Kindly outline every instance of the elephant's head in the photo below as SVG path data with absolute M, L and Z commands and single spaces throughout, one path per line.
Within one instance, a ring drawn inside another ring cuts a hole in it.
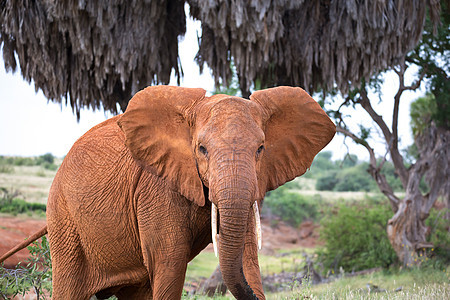
M 205 96 L 205 90 L 163 86 L 154 86 L 142 90 L 133 97 L 119 123 L 126 136 L 126 145 L 142 167 L 164 178 L 177 191 L 200 206 L 205 205 L 205 189 L 209 188 L 209 199 L 219 212 L 219 233 L 220 237 L 219 254 L 220 265 L 224 280 L 231 292 L 238 298 L 251 298 L 252 292 L 244 277 L 242 266 L 244 239 L 252 212 L 255 201 L 261 202 L 265 193 L 304 173 L 310 166 L 314 157 L 334 136 L 335 126 L 317 103 L 301 88 L 279 87 L 254 92 L 249 100 L 225 95 Z

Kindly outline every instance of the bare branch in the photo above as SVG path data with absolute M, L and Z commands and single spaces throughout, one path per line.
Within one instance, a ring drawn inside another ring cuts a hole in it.
M 376 113 L 372 106 L 369 98 L 368 97 L 367 92 L 365 89 L 361 89 L 360 92 L 361 97 L 359 102 L 361 105 L 366 111 L 383 132 L 384 137 L 386 141 L 390 141 L 392 137 L 392 134 L 390 130 L 386 124 L 381 116 Z
M 362 145 L 368 150 L 370 158 L 370 167 L 368 171 L 375 180 L 378 186 L 381 191 L 390 201 L 391 206 L 394 212 L 398 211 L 399 199 L 395 195 L 391 187 L 387 181 L 385 176 L 381 172 L 381 167 L 377 167 L 377 163 L 375 153 L 372 147 L 364 140 L 358 137 L 354 134 L 348 130 L 337 125 L 336 131 L 343 134 L 348 137 L 349 137 L 358 144 Z
M 376 165 L 376 159 L 374 151 L 366 141 L 358 137 L 354 134 L 348 130 L 339 126 L 337 126 L 336 129 L 336 131 L 341 133 L 348 137 L 349 137 L 358 144 L 362 145 L 363 146 L 368 150 L 370 156 L 370 160 L 372 164 L 374 162 Z
M 394 103 L 392 125 L 392 135 L 391 139 L 385 139 L 391 143 L 390 150 L 391 158 L 399 176 L 402 182 L 403 187 L 406 188 L 408 181 L 409 174 L 403 162 L 403 158 L 398 149 L 398 124 L 399 106 L 402 93 L 406 90 L 404 83 L 404 74 L 407 68 L 406 65 L 404 57 L 399 66 L 399 70 L 395 70 L 399 78 L 399 87 L 397 92 L 394 98 Z

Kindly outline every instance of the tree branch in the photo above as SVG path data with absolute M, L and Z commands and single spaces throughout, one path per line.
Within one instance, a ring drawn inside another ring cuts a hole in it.
M 399 199 L 395 195 L 391 187 L 388 183 L 385 176 L 381 172 L 381 167 L 378 167 L 377 164 L 375 153 L 372 147 L 364 140 L 358 137 L 354 134 L 348 130 L 337 125 L 336 131 L 343 134 L 344 136 L 349 137 L 355 142 L 363 146 L 368 150 L 370 159 L 370 166 L 368 171 L 375 180 L 378 186 L 381 191 L 390 201 L 391 206 L 394 212 L 398 211 Z
M 389 143 L 392 138 L 392 134 L 390 130 L 386 124 L 381 116 L 376 113 L 371 104 L 367 94 L 367 92 L 364 88 L 360 90 L 360 96 L 359 102 L 361 105 L 380 128 L 382 131 L 386 141 Z

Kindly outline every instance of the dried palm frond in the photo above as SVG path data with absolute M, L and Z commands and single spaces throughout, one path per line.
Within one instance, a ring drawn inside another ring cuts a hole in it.
M 65 98 L 79 117 L 80 108 L 85 107 L 97 109 L 102 105 L 107 110 L 117 112 L 117 103 L 123 109 L 133 94 L 140 89 L 153 83 L 168 83 L 173 68 L 176 76 L 180 77 L 178 50 L 178 37 L 186 32 L 186 18 L 184 10 L 184 1 L 126 1 L 122 0 L 102 1 L 43 1 L 8 0 L 0 2 L 0 44 L 3 44 L 3 55 L 6 69 L 15 71 L 18 58 L 22 74 L 28 81 L 34 80 L 36 90 L 41 89 L 46 97 L 54 101 L 60 102 Z
M 375 72 L 383 70 L 392 65 L 417 45 L 422 33 L 428 5 L 432 19 L 436 25 L 439 20 L 440 1 L 432 0 L 428 1 L 416 0 L 405 1 L 399 0 L 330 0 L 300 1 L 278 0 L 270 1 L 258 0 L 212 1 L 190 0 L 191 14 L 194 18 L 201 20 L 203 33 L 197 58 L 200 67 L 205 61 L 212 70 L 217 84 L 221 81 L 227 83 L 232 75 L 230 64 L 233 59 L 241 84 L 248 87 L 258 79 L 263 87 L 283 84 L 301 86 L 311 92 L 319 87 L 330 89 L 335 87 L 344 92 L 348 90 L 350 84 L 358 84 L 362 78 L 366 78 Z
M 356 84 L 373 73 L 385 69 L 413 48 L 421 37 L 427 8 L 434 23 L 438 23 L 440 4 L 438 0 L 401 0 L 248 0 L 187 0 L 190 6 L 190 14 L 203 23 L 197 59 L 200 68 L 206 62 L 211 69 L 217 84 L 230 82 L 232 74 L 230 66 L 232 61 L 236 67 L 241 87 L 246 91 L 257 80 L 264 87 L 283 84 L 301 86 L 311 92 L 319 87 L 330 89 L 335 87 L 345 92 L 351 84 Z M 118 103 L 122 111 L 134 93 L 147 85 L 169 82 L 172 69 L 178 79 L 182 76 L 178 53 L 178 38 L 186 32 L 185 0 L 150 0 L 48 1 L 2 0 L 0 4 L 0 43 L 6 69 L 15 71 L 18 60 L 24 79 L 34 82 L 36 90 L 41 89 L 46 97 L 53 101 L 69 103 L 78 116 L 82 107 L 96 109 L 102 107 L 116 113 Z

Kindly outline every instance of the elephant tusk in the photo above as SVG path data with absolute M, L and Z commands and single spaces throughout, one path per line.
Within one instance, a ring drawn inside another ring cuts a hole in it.
M 217 208 L 214 203 L 211 203 L 211 223 L 212 235 L 212 239 L 214 251 L 216 257 L 218 256 L 217 243 Z
M 257 237 L 258 249 L 261 250 L 262 246 L 262 234 L 261 227 L 260 216 L 257 201 L 255 201 L 255 202 L 253 205 L 254 215 L 255 213 L 256 233 Z

